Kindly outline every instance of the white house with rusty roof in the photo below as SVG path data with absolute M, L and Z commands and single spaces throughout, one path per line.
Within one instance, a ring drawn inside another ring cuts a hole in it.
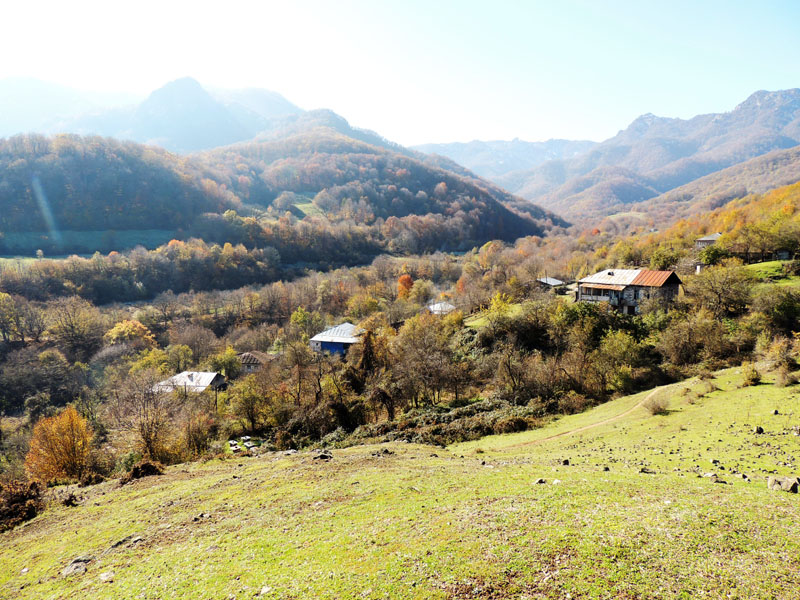
M 645 269 L 608 269 L 579 280 L 576 301 L 589 302 L 606 302 L 615 307 L 626 314 L 638 314 L 640 303 L 646 299 L 657 296 L 669 299 L 673 299 L 678 296 L 682 282 L 674 271 L 656 271 Z

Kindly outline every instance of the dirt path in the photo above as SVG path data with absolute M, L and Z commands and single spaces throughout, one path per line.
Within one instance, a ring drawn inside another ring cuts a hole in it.
M 539 439 L 527 442 L 516 444 L 509 447 L 520 447 L 538 444 L 544 442 L 554 439 L 571 435 L 578 433 L 613 422 L 630 414 L 642 406 L 657 393 L 671 386 L 661 386 L 652 390 L 639 402 L 627 410 L 619 414 L 594 423 Z

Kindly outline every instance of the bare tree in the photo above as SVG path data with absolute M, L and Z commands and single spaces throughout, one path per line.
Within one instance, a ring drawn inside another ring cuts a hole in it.
M 111 382 L 109 391 L 111 413 L 118 426 L 135 434 L 143 455 L 156 460 L 164 460 L 167 454 L 166 445 L 175 418 L 182 406 L 177 394 L 173 394 L 157 385 L 160 376 L 153 370 L 142 370 Z

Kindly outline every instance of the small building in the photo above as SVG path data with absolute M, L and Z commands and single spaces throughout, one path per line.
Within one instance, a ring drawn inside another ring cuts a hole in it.
M 696 239 L 695 242 L 695 249 L 702 249 L 714 245 L 719 239 L 723 235 L 718 232 Z
M 242 367 L 242 372 L 245 374 L 252 374 L 259 370 L 265 365 L 275 358 L 261 351 L 251 351 L 238 354 L 238 357 Z
M 448 314 L 456 309 L 456 307 L 448 302 L 442 301 L 443 302 L 433 303 L 426 306 L 426 310 L 432 314 L 435 315 L 443 316 Z
M 565 285 L 565 282 L 553 277 L 543 277 L 536 280 L 538 284 L 542 287 L 546 289 L 552 289 L 561 286 Z
M 674 271 L 656 271 L 644 269 L 615 269 L 602 271 L 578 281 L 578 289 L 576 295 L 576 300 L 584 302 L 606 302 L 615 307 L 626 314 L 638 314 L 640 303 L 646 299 L 658 296 L 668 299 L 673 299 L 678 296 L 682 282 Z
M 227 384 L 224 376 L 217 372 L 198 372 L 184 371 L 165 380 L 156 384 L 153 389 L 158 392 L 171 392 L 178 391 L 186 393 L 190 392 L 197 393 L 203 392 L 208 389 L 216 391 L 226 388 Z
M 350 346 L 360 341 L 360 336 L 364 333 L 363 330 L 348 322 L 345 322 L 322 332 L 311 338 L 310 342 L 310 346 L 313 351 L 320 353 L 328 352 L 345 355 Z

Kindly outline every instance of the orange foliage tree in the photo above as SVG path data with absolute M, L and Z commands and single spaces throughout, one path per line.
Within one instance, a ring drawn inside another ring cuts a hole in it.
M 29 451 L 25 461 L 25 468 L 31 478 L 46 482 L 61 479 L 78 479 L 89 469 L 89 460 L 93 433 L 85 420 L 71 405 L 54 417 L 42 419 L 35 425 Z
M 400 298 L 407 298 L 411 289 L 413 285 L 413 281 L 412 277 L 408 274 L 402 274 L 398 279 L 398 294 Z

